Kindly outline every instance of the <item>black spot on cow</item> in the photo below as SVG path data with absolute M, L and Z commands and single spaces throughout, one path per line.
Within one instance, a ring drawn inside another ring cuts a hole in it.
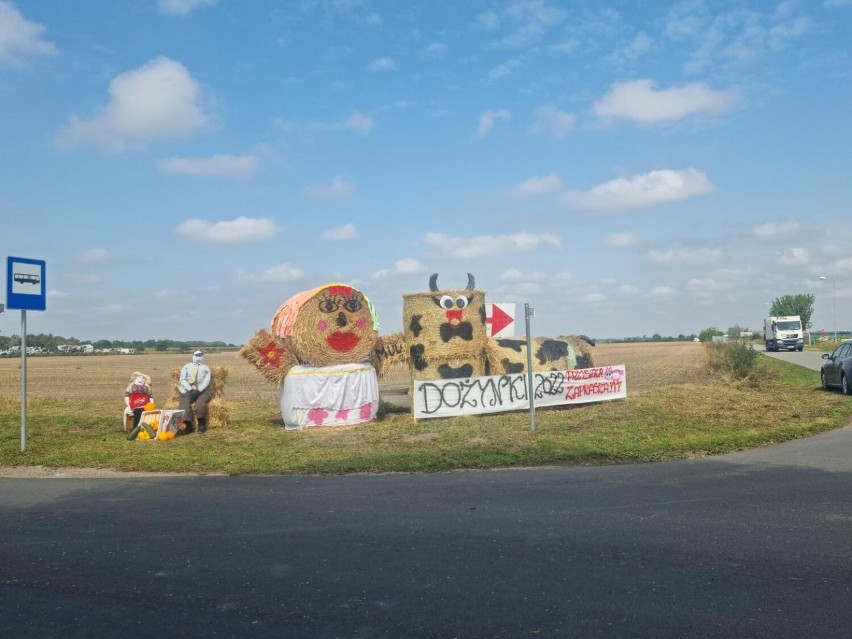
M 513 363 L 507 358 L 503 358 L 501 361 L 505 370 L 506 374 L 515 374 L 523 372 L 525 367 L 523 362 Z
M 535 354 L 540 364 L 544 364 L 555 361 L 568 355 L 568 346 L 567 342 L 556 340 L 545 339 L 541 343 L 540 347 Z
M 521 340 L 509 339 L 498 339 L 497 344 L 502 348 L 508 348 L 516 352 L 521 353 L 523 348 L 526 346 L 526 341 Z
M 426 347 L 422 344 L 416 344 L 410 347 L 411 360 L 416 370 L 421 371 L 427 367 L 428 363 L 423 356 Z
M 409 327 L 412 333 L 415 338 L 419 337 L 421 331 L 423 330 L 420 322 L 422 315 L 416 314 L 411 317 Z
M 444 343 L 455 337 L 459 337 L 465 341 L 469 341 L 473 339 L 473 329 L 470 322 L 463 322 L 455 328 L 449 323 L 440 324 L 440 337 Z
M 579 369 L 587 368 L 591 368 L 592 366 L 591 358 L 588 356 L 582 355 L 577 358 L 576 364 L 576 368 Z
M 442 379 L 454 379 L 471 377 L 473 373 L 473 367 L 470 363 L 457 367 L 453 367 L 447 364 L 440 365 L 437 369 Z

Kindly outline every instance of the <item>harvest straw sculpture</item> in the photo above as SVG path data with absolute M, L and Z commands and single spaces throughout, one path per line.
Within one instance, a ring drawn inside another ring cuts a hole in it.
M 211 398 L 208 404 L 208 428 L 226 427 L 230 420 L 231 412 L 231 407 L 224 395 L 224 387 L 230 370 L 225 366 L 211 367 L 211 380 L 210 384 Z M 166 409 L 177 409 L 179 402 L 179 395 L 178 384 L 181 370 L 176 368 L 170 371 L 171 386 L 171 393 L 165 405 Z M 186 415 L 185 419 L 195 421 L 190 415 Z
M 280 385 L 291 368 L 298 364 L 320 367 L 371 360 L 378 335 L 378 324 L 374 307 L 364 294 L 348 285 L 335 283 L 298 293 L 287 300 L 279 307 L 271 322 L 269 330 L 259 329 L 239 353 L 254 365 L 267 380 Z

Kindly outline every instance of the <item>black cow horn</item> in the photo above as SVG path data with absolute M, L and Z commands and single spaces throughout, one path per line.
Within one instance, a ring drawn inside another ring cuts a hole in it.
M 438 290 L 437 285 L 437 281 L 438 275 L 437 273 L 433 274 L 432 274 L 429 280 L 429 285 L 430 291 L 435 292 L 439 291 Z
M 468 277 L 468 281 L 467 290 L 474 290 L 475 286 L 474 276 L 470 273 L 467 273 Z

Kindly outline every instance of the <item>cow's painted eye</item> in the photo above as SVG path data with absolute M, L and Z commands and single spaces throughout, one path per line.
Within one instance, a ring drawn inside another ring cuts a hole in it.
M 439 305 L 443 308 L 447 310 L 451 309 L 454 305 L 454 301 L 452 297 L 448 295 L 443 295 L 439 301 Z
M 456 306 L 461 309 L 465 308 L 468 306 L 469 302 L 468 298 L 464 296 L 459 296 L 455 301 Z

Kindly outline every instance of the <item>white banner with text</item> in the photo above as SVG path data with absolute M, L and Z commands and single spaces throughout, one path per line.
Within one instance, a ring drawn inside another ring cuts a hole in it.
M 415 381 L 413 387 L 413 412 L 416 419 L 480 414 L 529 409 L 528 373 L 512 374 L 444 380 Z M 539 407 L 607 401 L 626 397 L 626 372 L 624 364 L 594 368 L 540 372 L 533 372 L 533 392 L 535 407 Z

